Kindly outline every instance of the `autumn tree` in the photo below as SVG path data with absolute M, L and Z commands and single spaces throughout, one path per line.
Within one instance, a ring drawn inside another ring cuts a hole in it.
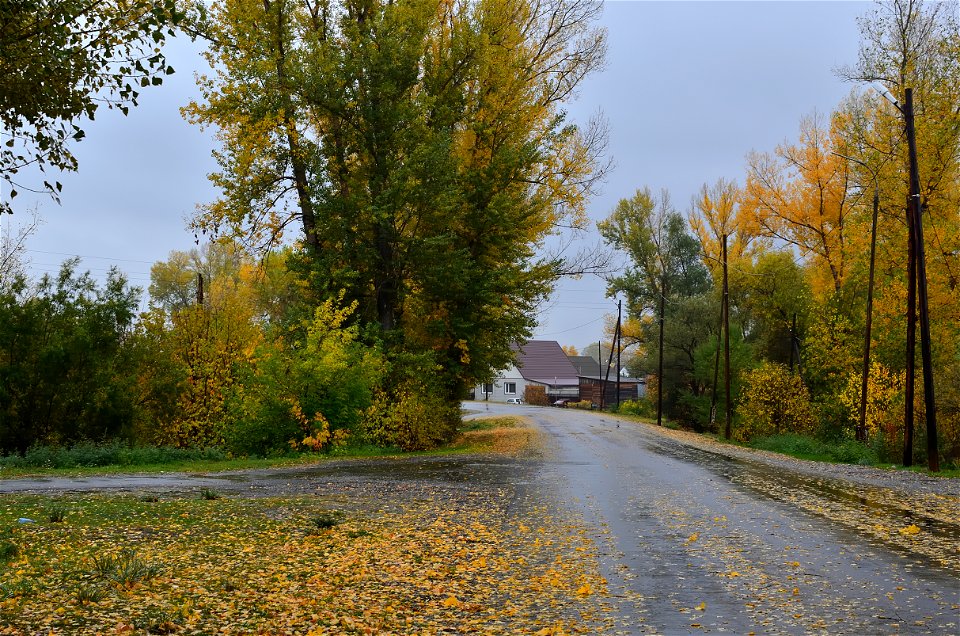
M 161 84 L 163 76 L 174 71 L 167 63 L 160 48 L 181 17 L 174 0 L 129 0 L 122 2 L 102 2 L 95 0 L 59 0 L 55 2 L 5 2 L 0 5 L 0 119 L 4 132 L 4 142 L 0 150 L 0 176 L 10 188 L 10 198 L 16 197 L 18 188 L 48 193 L 57 199 L 61 189 L 60 183 L 43 175 L 48 167 L 58 171 L 76 171 L 78 162 L 69 147 L 85 136 L 80 120 L 93 118 L 102 104 L 125 113 L 136 104 L 141 87 Z M 18 173 L 30 167 L 38 168 L 42 185 L 20 183 Z M 0 214 L 13 212 L 10 200 L 0 200 Z
M 368 332 L 396 364 L 395 388 L 436 377 L 427 393 L 452 406 L 465 388 L 511 361 L 510 343 L 530 335 L 533 310 L 561 269 L 559 261 L 536 257 L 541 240 L 560 225 L 583 225 L 585 201 L 598 174 L 595 160 L 604 139 L 598 131 L 565 124 L 562 103 L 603 60 L 604 34 L 590 26 L 601 5 L 591 2 L 488 0 L 480 2 L 310 2 L 233 0 L 214 3 L 202 22 L 210 43 L 209 59 L 219 73 L 201 82 L 205 100 L 186 109 L 191 121 L 216 127 L 223 147 L 218 156 L 222 170 L 211 177 L 223 194 L 194 220 L 198 232 L 224 231 L 258 244 L 270 244 L 294 226 L 304 248 L 304 270 L 318 302 L 345 289 L 347 302 L 358 303 L 353 319 L 374 330 Z
M 801 256 L 810 262 L 815 273 L 814 291 L 823 297 L 840 291 L 849 273 L 850 250 L 848 225 L 854 202 L 851 192 L 852 170 L 848 161 L 841 156 L 849 152 L 844 139 L 839 133 L 841 123 L 836 115 L 827 122 L 817 113 L 801 121 L 799 144 L 780 144 L 774 153 L 751 153 L 748 158 L 749 169 L 743 202 L 753 232 L 798 250 Z
M 701 262 L 700 249 L 696 239 L 687 232 L 685 220 L 671 205 L 668 193 L 664 191 L 656 199 L 648 188 L 636 192 L 630 199 L 622 199 L 609 217 L 597 225 L 601 234 L 609 245 L 624 254 L 630 260 L 621 275 L 608 278 L 608 294 L 622 293 L 626 296 L 628 315 L 639 320 L 645 315 L 654 315 L 655 322 L 646 323 L 658 334 L 657 373 L 660 390 L 667 389 L 664 362 L 665 324 L 668 317 L 684 320 L 684 307 L 692 297 L 705 293 L 709 288 L 708 272 Z M 696 349 L 682 336 L 674 343 L 677 350 Z M 658 404 L 658 422 L 662 416 L 662 404 Z M 692 369 L 687 367 L 684 374 Z
M 903 104 L 907 87 L 913 89 L 918 164 L 932 344 L 933 368 L 946 377 L 956 376 L 957 344 L 960 340 L 960 215 L 960 62 L 960 22 L 956 3 L 897 0 L 877 3 L 875 9 L 860 21 L 862 43 L 857 64 L 841 69 L 840 75 L 871 89 L 858 97 L 844 132 L 851 147 L 852 166 L 862 184 L 877 183 L 880 196 L 880 220 L 877 231 L 877 281 L 873 342 L 878 359 L 893 370 L 905 368 L 903 314 L 909 298 L 906 208 L 908 189 L 908 165 L 903 116 L 895 103 Z M 960 398 L 950 382 L 938 383 L 937 409 L 947 454 L 960 452 Z
M 66 445 L 82 441 L 99 441 L 131 438 L 136 415 L 135 365 L 127 341 L 132 331 L 139 290 L 131 288 L 117 271 L 111 270 L 102 286 L 87 273 L 77 273 L 78 258 L 64 262 L 57 275 L 44 277 L 34 285 L 18 274 L 0 290 L 0 448 L 5 452 L 23 452 L 33 444 Z

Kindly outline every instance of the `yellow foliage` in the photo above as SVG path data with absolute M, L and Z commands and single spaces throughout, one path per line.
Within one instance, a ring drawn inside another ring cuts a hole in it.
M 744 374 L 741 402 L 737 410 L 741 420 L 734 431 L 738 440 L 746 441 L 752 438 L 783 433 L 811 433 L 817 422 L 813 413 L 808 392 L 799 375 L 793 374 L 783 365 L 771 363 L 764 363 L 759 367 Z
M 888 443 L 894 441 L 902 424 L 902 416 L 903 394 L 905 382 L 905 372 L 895 372 L 881 363 L 871 362 L 867 388 L 866 428 L 868 437 L 883 435 Z M 861 372 L 853 372 L 848 375 L 846 386 L 840 396 L 840 402 L 847 410 L 851 421 L 858 422 L 861 402 L 862 376 Z
M 828 126 L 818 114 L 801 120 L 799 144 L 778 146 L 774 155 L 753 153 L 749 158 L 750 168 L 742 202 L 744 226 L 752 233 L 795 246 L 813 266 L 813 289 L 818 295 L 825 296 L 840 290 L 849 272 L 850 253 L 847 218 L 852 212 L 855 200 L 849 196 L 852 172 L 849 162 L 837 155 L 848 153 L 845 141 L 840 134 L 841 117 L 834 114 Z

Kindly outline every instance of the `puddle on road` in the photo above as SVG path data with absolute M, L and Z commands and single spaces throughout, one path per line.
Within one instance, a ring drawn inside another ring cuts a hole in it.
M 899 552 L 960 573 L 960 520 L 956 498 L 925 492 L 911 493 L 909 501 L 901 501 L 901 492 L 885 487 L 849 482 L 830 477 L 807 475 L 684 445 L 654 442 L 649 447 L 651 451 L 698 465 L 753 493 L 800 508 L 810 514 L 824 518 Z

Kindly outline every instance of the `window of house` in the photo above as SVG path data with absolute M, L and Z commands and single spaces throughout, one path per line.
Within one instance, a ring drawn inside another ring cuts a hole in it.
M 485 384 L 484 384 L 482 389 L 482 393 L 487 394 L 492 394 L 493 392 L 494 387 L 493 383 L 487 383 Z
M 508 395 L 512 395 L 516 394 L 516 382 L 504 382 L 504 393 Z

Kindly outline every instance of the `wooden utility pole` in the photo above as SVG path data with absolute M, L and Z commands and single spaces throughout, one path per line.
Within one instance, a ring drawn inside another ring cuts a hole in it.
M 620 402 L 620 383 L 621 361 L 621 330 L 622 308 L 622 301 L 618 299 L 618 315 L 615 338 L 615 341 L 617 349 L 617 365 L 616 388 L 616 404 L 617 410 L 619 410 Z
M 727 248 L 727 235 L 724 233 L 722 241 L 723 277 L 723 321 L 724 343 L 724 363 L 725 385 L 725 438 L 729 440 L 731 437 L 731 397 L 730 364 L 729 325 L 729 302 Z
M 905 88 L 905 106 L 903 110 L 909 153 L 910 179 L 910 209 L 913 220 L 913 249 L 915 261 L 914 267 L 918 297 L 921 335 L 921 347 L 926 423 L 928 466 L 931 471 L 939 471 L 939 459 L 935 407 L 935 401 L 928 305 L 928 296 L 922 223 L 922 213 L 913 103 L 913 88 Z M 914 361 L 908 359 L 908 364 Z
M 865 442 L 867 438 L 866 413 L 870 367 L 871 348 L 872 312 L 875 264 L 876 239 L 879 204 L 879 187 L 874 174 L 874 185 L 873 208 L 871 232 L 871 243 L 866 314 L 865 321 L 865 335 L 861 390 L 861 399 L 858 425 L 855 432 L 855 436 L 858 441 Z
M 613 361 L 614 345 L 616 337 L 616 333 L 615 333 L 613 342 L 611 344 L 610 352 L 608 358 L 608 362 L 606 366 L 606 371 L 601 381 L 601 387 L 600 391 L 601 395 L 601 410 L 603 410 L 606 401 L 605 396 L 607 389 L 607 385 L 609 382 L 609 372 Z M 601 371 L 603 374 L 603 370 L 601 367 Z
M 203 277 L 202 273 L 198 272 L 197 277 L 198 278 L 197 285 L 197 289 L 196 300 L 198 305 L 202 306 L 204 302 L 204 284 Z
M 659 304 L 659 346 L 657 387 L 658 391 L 657 400 L 657 425 L 662 427 L 662 408 L 663 386 L 663 361 L 664 339 L 664 321 L 666 286 L 665 276 L 661 280 L 661 284 Z
M 718 322 L 718 332 L 716 349 L 715 364 L 711 397 L 710 418 L 709 423 L 712 431 L 716 421 L 717 398 L 720 358 L 722 346 L 724 308 L 726 299 L 721 295 L 720 314 Z
M 908 467 L 913 465 L 914 410 L 916 346 L 916 287 L 915 220 L 912 210 L 910 198 L 908 196 L 906 212 L 908 235 L 907 292 L 906 365 L 905 373 L 904 436 L 903 465 Z

